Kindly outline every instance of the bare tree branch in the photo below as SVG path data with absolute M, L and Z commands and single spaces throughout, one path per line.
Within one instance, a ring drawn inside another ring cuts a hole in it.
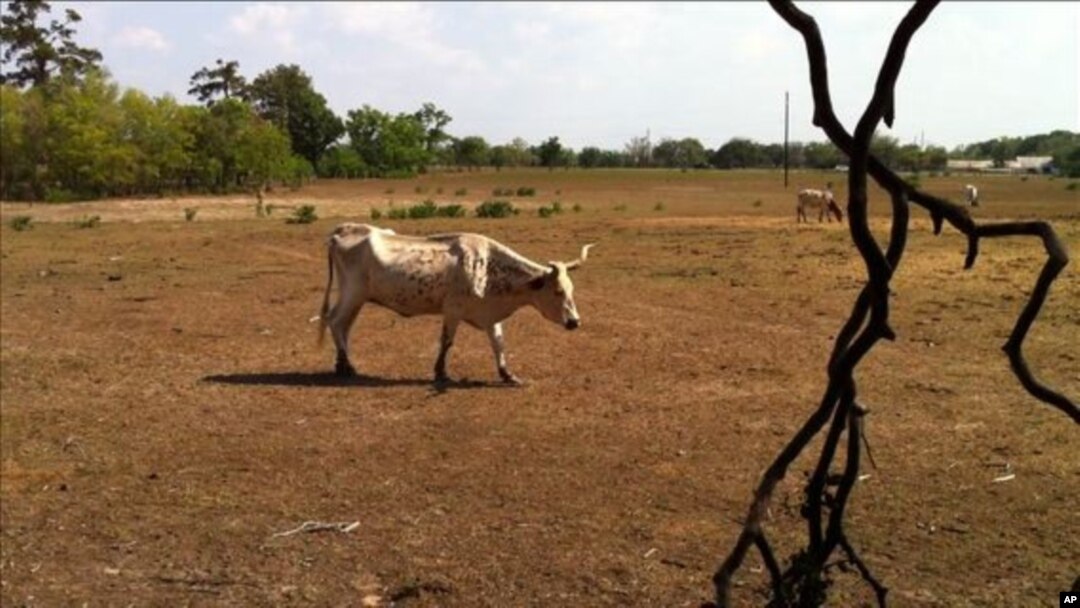
M 772 577 L 773 606 L 822 604 L 828 584 L 827 559 L 839 546 L 875 592 L 880 606 L 885 606 L 887 589 L 877 580 L 851 546 L 843 530 L 844 511 L 858 477 L 865 410 L 856 403 L 855 368 L 879 340 L 896 338 L 889 324 L 889 284 L 903 254 L 910 225 L 910 202 L 929 211 L 937 235 L 946 221 L 969 237 L 965 269 L 974 266 L 980 238 L 1019 235 L 1040 236 L 1049 257 L 1005 347 L 1015 374 L 1029 393 L 1080 422 L 1080 411 L 1072 401 L 1043 384 L 1030 371 L 1022 353 L 1022 343 L 1047 296 L 1052 282 L 1068 262 L 1067 250 L 1050 225 L 1044 222 L 1015 222 L 978 226 L 965 208 L 917 190 L 896 175 L 868 152 L 873 132 L 882 120 L 891 126 L 895 113 L 895 86 L 910 41 L 940 0 L 918 0 L 897 26 L 878 75 L 873 95 L 852 136 L 843 128 L 832 109 L 824 47 L 816 21 L 786 0 L 769 0 L 776 13 L 804 36 L 815 106 L 813 120 L 849 158 L 849 226 L 853 241 L 866 264 L 868 279 L 836 339 L 828 367 L 828 384 L 817 409 L 776 457 L 759 482 L 738 540 L 713 577 L 718 606 L 729 606 L 731 581 L 752 544 L 758 547 Z M 816 467 L 807 484 L 802 515 L 808 522 L 808 547 L 795 555 L 787 569 L 780 571 L 761 527 L 773 491 L 791 464 L 832 418 Z M 884 252 L 870 231 L 867 210 L 867 175 L 890 193 L 893 213 L 888 247 Z M 844 471 L 838 477 L 830 473 L 843 434 L 847 435 Z M 824 508 L 829 510 L 827 525 L 823 518 Z

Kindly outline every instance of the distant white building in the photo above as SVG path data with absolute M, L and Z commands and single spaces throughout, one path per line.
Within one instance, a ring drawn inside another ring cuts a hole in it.
M 1023 173 L 1050 173 L 1053 168 L 1053 158 L 1049 156 L 1019 156 L 1015 160 L 1007 161 L 1004 166 L 1012 172 Z
M 999 168 L 994 166 L 994 161 L 989 159 L 968 160 L 964 159 L 947 159 L 947 170 L 961 172 L 1006 173 L 1052 173 L 1054 169 L 1052 156 L 1019 156 L 1012 160 L 1005 161 L 1004 166 Z
M 954 171 L 985 171 L 993 168 L 993 160 L 976 160 L 954 159 L 947 159 L 947 169 Z

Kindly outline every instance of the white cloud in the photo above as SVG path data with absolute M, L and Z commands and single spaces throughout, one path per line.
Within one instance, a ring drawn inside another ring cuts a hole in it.
M 295 51 L 297 47 L 295 29 L 299 27 L 308 9 L 304 6 L 264 3 L 260 2 L 245 7 L 240 13 L 233 15 L 229 22 L 231 30 L 244 37 L 269 40 L 286 51 Z
M 414 33 L 429 34 L 434 20 L 431 8 L 415 2 L 395 2 L 391 3 L 373 2 L 362 2 L 358 3 L 336 3 L 325 6 L 327 11 L 338 28 L 347 32 L 376 34 L 389 39 L 398 40 L 405 38 Z
M 545 13 L 567 24 L 588 29 L 588 37 L 598 38 L 603 46 L 621 50 L 640 48 L 652 42 L 652 34 L 663 15 L 657 5 L 640 3 L 578 2 L 564 3 L 560 2 L 540 5 Z
M 159 51 L 163 51 L 168 49 L 169 45 L 163 34 L 152 28 L 146 27 L 125 27 L 113 37 L 113 43 L 117 46 L 125 48 L 144 49 Z
M 346 33 L 372 36 L 381 39 L 418 55 L 436 66 L 451 67 L 471 72 L 482 71 L 485 65 L 481 58 L 472 50 L 457 48 L 441 40 L 437 32 L 437 19 L 432 6 L 414 2 L 360 2 L 356 3 L 337 3 L 322 5 L 330 21 L 337 29 Z

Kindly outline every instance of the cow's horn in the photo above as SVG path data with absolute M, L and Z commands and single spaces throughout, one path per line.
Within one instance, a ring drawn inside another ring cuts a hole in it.
M 573 270 L 577 268 L 585 261 L 586 261 L 589 249 L 595 245 L 595 243 L 591 243 L 586 245 L 582 247 L 581 255 L 578 259 L 571 262 L 566 265 L 567 270 Z

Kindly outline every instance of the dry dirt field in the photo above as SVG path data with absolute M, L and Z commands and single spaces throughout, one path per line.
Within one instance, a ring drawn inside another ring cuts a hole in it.
M 0 348 L 0 600 L 4 606 L 697 606 L 711 597 L 710 575 L 731 545 L 760 474 L 821 397 L 827 352 L 864 278 L 844 225 L 795 223 L 794 189 L 845 181 L 840 174 L 796 173 L 786 191 L 777 172 L 510 171 L 429 175 L 406 181 L 324 182 L 267 197 L 276 206 L 315 204 L 321 220 L 309 225 L 286 225 L 287 208 L 256 220 L 251 197 L 192 198 L 51 205 L 0 204 L 2 250 Z M 974 270 L 962 270 L 965 241 L 952 229 L 934 238 L 925 214 L 915 211 L 908 251 L 894 283 L 893 316 L 899 339 L 876 349 L 858 373 L 876 468 L 867 465 L 850 505 L 849 536 L 887 587 L 895 606 L 1051 606 L 1080 572 L 1080 436 L 1069 418 L 1029 397 L 1010 374 L 1001 346 L 1044 259 L 1041 245 L 1029 238 L 988 241 Z M 379 221 L 403 233 L 485 232 L 537 261 L 574 258 L 584 242 L 599 243 L 575 278 L 582 330 L 567 332 L 526 309 L 506 323 L 510 367 L 528 383 L 519 389 L 499 386 L 485 336 L 467 327 L 460 331 L 448 368 L 461 382 L 440 393 L 430 383 L 439 329 L 438 318 L 403 319 L 369 306 L 353 331 L 354 363 L 371 378 L 361 381 L 334 378 L 332 346 L 316 347 L 316 315 L 325 283 L 324 237 L 342 219 L 368 221 L 369 208 L 421 201 L 477 203 L 498 186 L 538 188 L 537 197 L 516 199 L 527 211 L 511 219 Z M 1080 197 L 1061 178 L 980 177 L 980 219 L 1039 217 L 1051 220 L 1074 252 L 1030 337 L 1027 352 L 1036 373 L 1076 399 L 1080 391 Z M 797 507 L 809 459 L 798 460 L 774 498 L 769 530 L 785 557 L 804 533 Z M 740 605 L 761 605 L 765 575 L 753 554 L 738 576 Z M 873 596 L 852 574 L 839 574 L 832 598 L 835 606 L 866 605 Z M 309 521 L 358 522 L 356 529 L 274 536 Z M 957 199 L 965 177 L 922 177 L 925 189 Z M 532 209 L 555 200 L 583 209 L 542 220 Z M 34 228 L 16 233 L 8 224 L 15 215 L 32 215 Z M 71 220 L 99 214 L 101 226 L 79 230 Z M 194 222 L 184 222 L 185 207 L 199 209 Z

